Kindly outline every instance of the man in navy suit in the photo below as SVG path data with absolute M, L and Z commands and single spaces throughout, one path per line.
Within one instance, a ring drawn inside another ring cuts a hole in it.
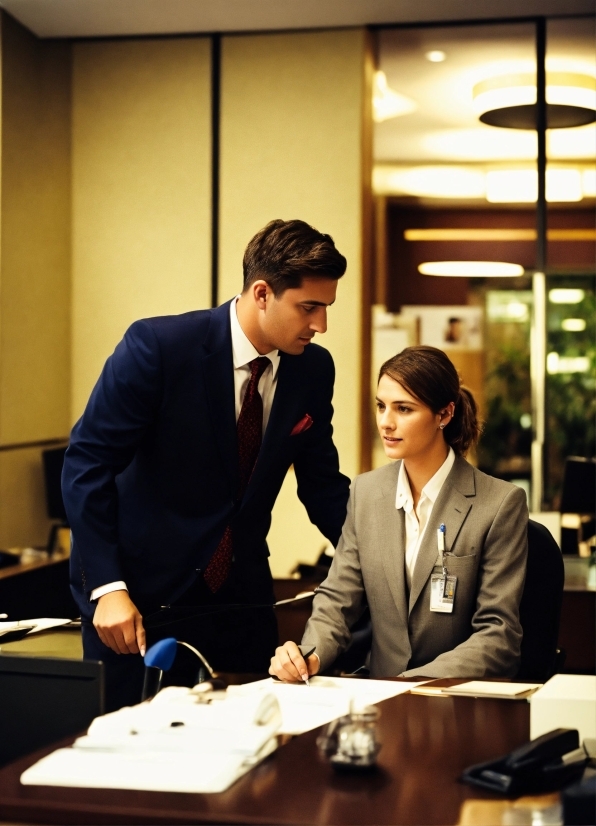
M 131 326 L 106 364 L 81 419 L 74 425 L 63 471 L 63 496 L 72 531 L 71 588 L 81 611 L 85 657 L 105 661 L 108 709 L 139 701 L 145 646 L 167 636 L 177 636 L 198 647 L 219 671 L 265 671 L 278 640 L 272 608 L 273 594 L 266 541 L 274 503 L 290 464 L 295 468 L 299 495 L 312 522 L 336 545 L 346 514 L 349 480 L 341 474 L 331 426 L 334 365 L 329 353 L 311 342 L 315 334 L 326 332 L 328 307 L 335 301 L 338 280 L 345 272 L 346 262 L 330 238 L 302 221 L 272 221 L 251 240 L 243 258 L 244 284 L 242 295 L 215 309 L 141 320 Z M 246 460 L 246 445 L 251 441 L 254 457 Z

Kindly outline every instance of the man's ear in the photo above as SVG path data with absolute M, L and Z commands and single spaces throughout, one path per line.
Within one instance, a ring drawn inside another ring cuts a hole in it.
M 256 280 L 251 286 L 252 296 L 259 310 L 264 310 L 271 294 L 270 286 L 263 280 Z

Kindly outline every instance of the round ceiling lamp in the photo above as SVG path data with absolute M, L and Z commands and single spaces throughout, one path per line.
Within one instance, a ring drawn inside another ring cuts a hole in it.
M 524 268 L 520 265 L 511 263 L 494 261 L 436 261 L 419 264 L 418 271 L 424 275 L 451 277 L 518 277 L 524 274 Z
M 473 86 L 473 104 L 480 121 L 488 125 L 506 128 L 532 130 L 536 128 L 536 74 L 510 74 L 486 79 Z M 590 75 L 574 72 L 547 72 L 546 81 L 547 128 L 551 129 L 576 127 L 596 122 L 596 78 Z

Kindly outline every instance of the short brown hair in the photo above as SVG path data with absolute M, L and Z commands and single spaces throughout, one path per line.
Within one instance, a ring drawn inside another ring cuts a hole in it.
M 470 390 L 461 385 L 460 378 L 454 365 L 443 351 L 434 347 L 421 345 L 409 347 L 387 361 L 382 366 L 379 373 L 379 380 L 386 375 L 398 382 L 409 392 L 435 413 L 439 413 L 451 402 L 455 403 L 454 415 L 444 429 L 445 441 L 454 449 L 455 453 L 465 455 L 470 447 L 476 444 L 481 432 L 476 403 Z
M 279 295 L 287 289 L 300 287 L 304 276 L 319 277 L 337 281 L 345 272 L 348 263 L 345 258 L 336 248 L 331 236 L 319 232 L 304 221 L 296 220 L 285 221 L 278 219 L 270 222 L 251 239 L 245 251 L 243 262 L 244 291 L 255 281 L 261 279 L 268 283 L 275 295 Z

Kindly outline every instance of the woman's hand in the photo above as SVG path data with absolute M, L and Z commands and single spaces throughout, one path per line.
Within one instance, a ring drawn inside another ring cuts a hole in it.
M 275 654 L 271 659 L 269 674 L 285 682 L 292 683 L 299 683 L 314 675 L 319 671 L 320 665 L 319 657 L 315 654 L 311 654 L 305 662 L 298 647 L 295 642 L 289 641 L 277 648 Z

